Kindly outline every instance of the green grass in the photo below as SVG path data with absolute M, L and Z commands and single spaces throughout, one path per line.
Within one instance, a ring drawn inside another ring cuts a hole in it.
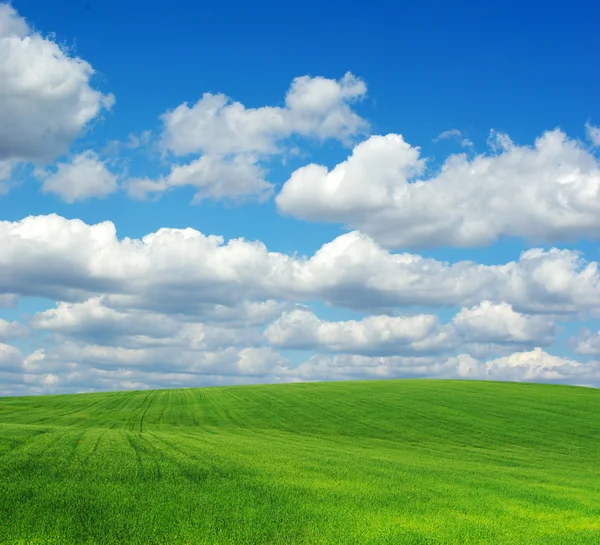
M 585 388 L 509 383 L 416 380 L 304 384 L 127 392 L 0 399 L 0 544 L 9 543 L 277 543 L 392 544 L 429 543 L 600 543 L 600 391 Z

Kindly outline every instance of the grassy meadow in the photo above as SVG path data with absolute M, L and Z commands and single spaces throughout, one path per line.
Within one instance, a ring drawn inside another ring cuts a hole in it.
M 600 391 L 576 387 L 467 381 L 399 380 L 144 391 L 10 398 L 0 398 L 0 544 L 224 543 L 243 544 L 330 543 L 334 544 L 535 543 L 600 543 Z

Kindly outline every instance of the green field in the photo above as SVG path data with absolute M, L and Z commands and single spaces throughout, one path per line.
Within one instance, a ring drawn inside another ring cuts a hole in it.
M 277 543 L 395 543 L 600 543 L 600 390 L 544 385 L 457 381 L 411 380 L 302 384 L 127 392 L 12 398 L 0 398 L 0 543 Z

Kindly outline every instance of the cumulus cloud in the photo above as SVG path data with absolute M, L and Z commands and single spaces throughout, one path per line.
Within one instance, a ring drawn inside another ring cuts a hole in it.
M 366 131 L 369 124 L 352 110 L 351 105 L 366 95 L 366 84 L 349 72 L 340 80 L 306 76 L 294 78 L 285 98 L 285 106 L 267 106 L 256 108 L 248 108 L 222 94 L 205 93 L 194 105 L 185 103 L 162 115 L 163 129 L 160 141 L 163 151 L 179 156 L 195 153 L 201 156 L 186 164 L 172 164 L 170 173 L 157 179 L 133 178 L 126 185 L 131 196 L 143 199 L 182 186 L 193 186 L 197 191 L 193 203 L 203 199 L 224 200 L 264 200 L 270 197 L 274 186 L 266 180 L 267 171 L 263 163 L 276 154 L 286 151 L 285 143 L 292 135 L 322 140 L 333 138 L 348 143 L 355 136 Z
M 31 326 L 37 330 L 52 332 L 60 336 L 60 340 L 69 339 L 100 345 L 112 345 L 128 348 L 177 347 L 194 350 L 211 350 L 234 346 L 249 346 L 261 344 L 261 336 L 247 324 L 226 323 L 225 325 L 217 325 L 195 321 L 185 316 L 171 316 L 157 313 L 120 311 L 104 306 L 100 297 L 94 297 L 82 303 L 71 303 L 59 302 L 56 308 L 37 313 L 31 320 Z
M 229 347 L 212 351 L 175 348 L 167 347 L 135 348 L 89 344 L 66 343 L 52 352 L 51 357 L 65 361 L 74 361 L 97 368 L 106 369 L 131 368 L 148 372 L 175 372 L 199 375 L 219 375 L 224 376 L 264 375 L 276 373 L 280 367 L 287 365 L 287 359 L 275 351 L 267 347 L 251 347 L 243 348 Z M 49 365 L 50 370 L 55 368 L 52 362 L 45 361 L 43 365 Z M 41 370 L 45 368 L 39 364 L 36 370 Z M 30 366 L 27 370 L 35 370 Z
M 387 247 L 459 246 L 463 247 L 487 245 L 504 236 L 524 237 L 529 240 L 551 241 L 597 235 L 600 230 L 600 167 L 597 159 L 578 142 L 557 129 L 543 134 L 532 147 L 515 145 L 506 134 L 492 133 L 490 153 L 469 158 L 464 154 L 450 155 L 438 173 L 429 178 L 424 177 L 426 161 L 420 157 L 420 149 L 407 144 L 401 135 L 374 136 L 356 146 L 351 156 L 331 170 L 323 166 L 312 164 L 295 170 L 276 198 L 277 206 L 282 213 L 306 220 L 335 222 L 359 229 Z
M 94 71 L 90 64 L 79 58 L 73 56 L 49 37 L 44 37 L 31 29 L 25 20 L 8 4 L 0 4 L 0 161 L 14 160 L 27 161 L 49 161 L 66 152 L 70 144 L 93 119 L 97 118 L 102 111 L 111 108 L 115 97 L 96 91 L 90 84 Z
M 294 134 L 324 139 L 329 138 L 345 139 L 358 133 L 366 128 L 366 122 L 351 110 L 350 104 L 366 95 L 366 86 L 363 81 L 348 72 L 342 79 L 336 80 L 319 77 L 302 76 L 294 79 L 285 97 L 285 107 L 272 107 L 248 108 L 222 94 L 205 93 L 191 108 L 187 102 L 162 115 L 164 129 L 162 137 L 163 147 L 178 155 L 200 152 L 218 156 L 247 153 L 270 154 L 278 151 L 282 140 Z
M 568 313 L 594 309 L 600 302 L 600 275 L 597 262 L 586 262 L 578 252 L 554 249 L 548 250 L 532 249 L 521 254 L 520 259 L 503 265 L 483 265 L 467 261 L 460 261 L 452 264 L 410 253 L 391 253 L 375 243 L 371 238 L 358 232 L 350 232 L 323 246 L 308 260 L 296 262 L 290 290 L 314 299 L 323 299 L 336 306 L 358 309 L 378 309 L 417 305 L 431 307 L 443 307 L 476 305 L 483 300 L 509 303 L 519 312 Z
M 591 332 L 588 328 L 584 328 L 577 337 L 571 340 L 571 342 L 574 346 L 574 351 L 578 354 L 596 356 L 600 356 L 600 332 Z
M 542 315 L 527 315 L 515 312 L 510 304 L 504 303 L 495 304 L 489 301 L 483 301 L 480 305 L 470 308 L 462 309 L 452 320 L 452 325 L 457 335 L 469 342 L 507 344 L 539 344 L 546 345 L 551 343 L 554 337 L 556 327 L 552 319 Z
M 12 346 L 0 342 L 0 372 L 7 372 L 11 373 L 18 372 L 22 372 L 23 368 L 23 358 L 19 350 Z
M 600 380 L 600 365 L 597 361 L 586 364 L 549 354 L 538 347 L 531 351 L 513 353 L 508 356 L 490 360 L 480 360 L 466 354 L 462 354 L 444 359 L 428 357 L 406 357 L 402 356 L 372 357 L 357 355 L 313 356 L 289 373 L 298 379 L 309 380 L 341 380 L 365 378 L 378 379 L 387 378 L 428 377 L 512 381 L 545 382 L 567 383 L 579 385 L 598 385 Z
M 495 304 L 484 300 L 479 306 L 461 309 L 448 324 L 441 324 L 436 315 L 424 314 L 401 316 L 378 315 L 356 320 L 332 322 L 322 320 L 309 310 L 297 309 L 286 312 L 265 329 L 265 337 L 273 347 L 288 349 L 309 349 L 321 352 L 336 352 L 369 356 L 428 354 L 453 351 L 457 346 L 473 355 L 503 351 L 503 347 L 548 345 L 553 339 L 556 325 L 551 317 L 540 315 L 527 315 L 515 312 L 508 303 Z
M 35 175 L 42 180 L 42 188 L 45 193 L 52 193 L 57 195 L 66 202 L 72 203 L 76 201 L 92 198 L 104 198 L 118 189 L 117 176 L 108 170 L 105 162 L 100 159 L 91 149 L 72 157 L 68 163 L 60 162 L 55 171 L 46 171 L 38 170 Z
M 132 196 L 140 199 L 144 199 L 152 195 L 158 195 L 166 191 L 177 187 L 188 186 L 194 187 L 197 191 L 192 202 L 197 203 L 204 199 L 223 200 L 239 200 L 250 199 L 263 201 L 270 197 L 273 191 L 273 185 L 265 180 L 266 170 L 258 163 L 257 158 L 249 155 L 238 155 L 228 158 L 204 155 L 198 159 L 186 165 L 175 165 L 171 167 L 171 171 L 167 176 L 153 180 L 148 178 L 134 179 L 129 180 L 127 184 L 128 193 Z
M 500 356 L 511 350 L 546 345 L 555 333 L 554 322 L 600 307 L 600 273 L 596 264 L 569 250 L 528 250 L 516 261 L 500 265 L 482 265 L 471 262 L 448 263 L 410 253 L 391 253 L 360 232 L 343 234 L 308 257 L 271 252 L 260 242 L 204 235 L 193 229 L 161 229 L 140 239 L 118 238 L 114 224 L 107 222 L 94 225 L 53 215 L 0 223 L 0 291 L 6 304 L 14 304 L 18 296 L 46 297 L 58 302 L 56 307 L 35 314 L 29 327 L 55 337 L 47 350 L 24 357 L 27 392 L 70 391 L 87 388 L 123 387 L 127 384 L 159 385 L 164 374 L 164 385 L 175 385 L 186 376 L 194 385 L 205 381 L 291 381 L 341 377 L 418 376 L 521 377 L 529 377 L 522 366 L 515 371 Z M 361 320 L 327 321 L 296 305 L 317 300 L 374 314 Z M 319 357 L 296 369 L 276 349 L 310 349 L 335 355 Z M 405 314 L 414 307 L 464 307 L 444 325 L 432 314 Z M 589 384 L 593 377 L 587 370 L 568 362 L 559 371 L 559 379 Z M 545 368 L 532 376 L 551 379 L 550 359 L 535 352 L 527 358 Z M 488 353 L 504 371 L 485 371 Z M 2 327 L 12 331 L 13 323 Z
M 518 352 L 511 355 L 486 362 L 478 366 L 476 372 L 472 374 L 473 378 L 482 378 L 498 380 L 524 381 L 564 382 L 583 385 L 597 383 L 600 378 L 600 366 L 597 362 L 588 364 L 584 364 L 570 359 L 556 356 L 544 352 L 539 346 L 533 350 L 525 352 Z
M 210 385 L 289 381 L 283 376 L 289 369 L 289 361 L 279 353 L 267 347 L 251 347 L 240 349 L 229 347 L 214 351 L 183 350 L 179 348 L 134 348 L 66 342 L 51 350 L 38 350 L 26 357 L 16 361 L 18 371 L 23 373 L 21 382 L 4 391 L 11 393 L 22 391 L 32 393 L 77 392 L 103 390 L 203 386 Z
M 340 307 L 371 310 L 419 305 L 428 307 L 477 305 L 483 300 L 510 304 L 517 313 L 572 313 L 594 309 L 600 305 L 600 273 L 596 262 L 586 262 L 579 253 L 568 250 L 527 250 L 518 260 L 502 265 L 482 265 L 466 261 L 451 264 L 413 254 L 394 254 L 379 246 L 370 238 L 357 232 L 348 233 L 323 246 L 311 257 L 298 257 L 270 251 L 262 242 L 207 236 L 193 229 L 161 229 L 140 239 L 118 239 L 115 227 L 110 221 L 90 226 L 79 220 L 68 220 L 56 215 L 31 217 L 15 222 L 0 222 L 0 293 L 44 297 L 58 301 L 81 302 L 96 295 L 105 295 L 104 304 L 112 308 L 197 315 L 212 304 L 232 308 L 249 301 L 281 300 L 291 302 L 321 300 Z
M 361 355 L 339 354 L 331 356 L 316 354 L 292 370 L 289 375 L 296 380 L 310 381 L 331 380 L 380 379 L 450 376 L 448 372 L 444 373 L 447 366 L 445 361 L 433 357 L 411 356 L 386 356 L 376 357 Z
M 213 384 L 239 384 L 244 383 L 393 378 L 416 378 L 425 377 L 567 383 L 581 385 L 600 385 L 600 364 L 596 362 L 584 363 L 549 354 L 538 347 L 530 351 L 516 352 L 504 357 L 486 360 L 462 353 L 456 356 L 410 355 L 372 356 L 356 354 L 314 355 L 296 367 L 280 353 L 268 347 L 235 348 L 229 347 L 213 351 L 184 350 L 170 347 L 148 348 L 135 348 L 66 342 L 51 350 L 39 350 L 23 358 L 17 350 L 10 347 L 3 352 L 0 344 L 0 361 L 6 361 L 5 372 L 22 374 L 26 393 L 49 393 L 63 391 L 87 391 L 137 388 L 176 387 Z M 19 391 L 20 385 L 16 383 L 11 392 Z
M 433 352 L 448 349 L 452 342 L 452 336 L 441 328 L 437 317 L 432 315 L 422 315 L 395 317 L 391 316 L 371 316 L 359 321 L 354 320 L 335 322 L 322 321 L 314 314 L 307 310 L 298 309 L 284 314 L 266 329 L 265 336 L 270 344 L 278 348 L 311 349 L 330 352 L 339 352 L 370 355 L 400 353 Z
M 0 319 L 0 342 L 3 342 L 13 338 L 20 337 L 27 333 L 27 329 L 24 325 L 19 322 L 15 321 L 9 322 L 1 318 Z

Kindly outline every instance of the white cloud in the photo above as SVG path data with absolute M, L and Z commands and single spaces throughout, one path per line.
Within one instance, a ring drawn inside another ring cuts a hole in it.
M 489 244 L 505 235 L 545 241 L 597 235 L 600 230 L 600 167 L 596 158 L 576 141 L 570 139 L 559 129 L 542 134 L 533 147 L 517 146 L 505 135 L 493 133 L 490 142 L 494 152 L 469 158 L 464 154 L 452 155 L 446 161 L 438 174 L 430 178 L 422 178 L 426 161 L 420 157 L 420 150 L 407 144 L 400 135 L 374 136 L 356 146 L 351 156 L 330 171 L 325 167 L 313 164 L 295 170 L 276 198 L 279 211 L 301 219 L 342 223 L 365 232 L 387 247 L 476 246 Z
M 4 372 L 15 373 L 22 372 L 23 368 L 23 358 L 19 350 L 12 346 L 0 342 L 0 372 Z
M 485 362 L 478 374 L 475 374 L 474 378 L 484 378 L 515 381 L 540 381 L 563 382 L 575 384 L 595 383 L 600 385 L 600 364 L 594 363 L 585 365 L 579 362 L 549 354 L 538 347 L 531 351 L 516 353 L 491 361 Z
M 538 348 L 528 352 L 516 352 L 505 357 L 488 360 L 477 359 L 467 354 L 444 358 L 430 356 L 395 356 L 372 357 L 357 354 L 315 355 L 295 368 L 284 356 L 269 348 L 262 347 L 239 349 L 230 347 L 214 351 L 183 350 L 179 348 L 129 348 L 65 342 L 51 351 L 37 351 L 24 358 L 10 346 L 4 361 L 10 361 L 10 372 L 23 374 L 28 393 L 46 393 L 64 391 L 84 391 L 138 388 L 175 387 L 214 384 L 233 384 L 263 382 L 295 382 L 299 381 L 426 377 L 566 383 L 584 385 L 600 385 L 600 363 L 592 362 L 587 364 L 549 354 Z
M 295 78 L 286 96 L 286 116 L 291 132 L 307 136 L 314 136 L 321 139 L 334 138 L 344 141 L 353 136 L 365 130 L 368 126 L 367 122 L 351 110 L 350 105 L 354 101 L 362 99 L 366 94 L 367 88 L 363 81 L 349 72 L 344 77 L 337 81 L 321 77 L 314 77 L 306 76 Z
M 593 332 L 586 328 L 579 333 L 578 338 L 572 339 L 574 346 L 574 351 L 578 354 L 596 356 L 600 356 L 600 332 Z
M 451 129 L 441 132 L 437 137 L 433 139 L 433 142 L 436 143 L 442 140 L 453 138 L 461 138 L 462 134 L 460 130 L 456 129 Z
M 393 254 L 380 247 L 368 237 L 356 232 L 346 234 L 325 245 L 308 259 L 269 251 L 263 243 L 234 239 L 225 243 L 221 237 L 204 235 L 192 229 L 161 229 L 140 239 L 118 239 L 114 225 L 108 222 L 90 226 L 79 220 L 69 220 L 53 215 L 26 218 L 17 222 L 0 222 L 0 292 L 47 298 L 59 301 L 81 302 L 94 296 L 106 294 L 104 305 L 118 309 L 136 309 L 162 313 L 199 315 L 212 305 L 234 308 L 248 301 L 284 300 L 293 302 L 321 300 L 337 306 L 371 311 L 417 305 L 432 307 L 477 305 L 483 300 L 510 304 L 517 313 L 575 313 L 600 307 L 600 273 L 596 262 L 587 263 L 576 251 L 532 249 L 522 254 L 519 260 L 502 265 L 481 265 L 467 261 L 450 264 L 412 254 Z
M 285 349 L 309 349 L 321 352 L 336 352 L 369 356 L 428 354 L 453 351 L 457 347 L 468 353 L 479 355 L 506 351 L 506 347 L 548 345 L 553 339 L 555 328 L 554 320 L 547 316 L 522 314 L 514 311 L 510 305 L 505 303 L 495 304 L 485 300 L 479 306 L 461 309 L 448 324 L 441 324 L 437 316 L 425 314 L 401 316 L 378 315 L 356 320 L 330 322 L 321 320 L 313 313 L 305 309 L 297 309 L 286 312 L 266 328 L 265 337 L 272 346 Z
M 555 326 L 553 320 L 546 316 L 536 315 L 527 315 L 515 312 L 510 304 L 504 303 L 495 304 L 489 301 L 483 301 L 480 305 L 470 308 L 462 309 L 452 320 L 454 331 L 463 339 L 469 342 L 486 343 L 497 343 L 546 345 L 552 341 L 555 333 Z
M 339 80 L 306 76 L 295 78 L 286 95 L 284 107 L 270 106 L 248 108 L 222 94 L 205 93 L 192 107 L 185 103 L 162 115 L 163 129 L 160 139 L 163 152 L 171 152 L 179 156 L 194 153 L 202 155 L 188 164 L 172 164 L 170 174 L 155 179 L 133 178 L 127 184 L 129 194 L 139 199 L 151 195 L 157 196 L 175 187 L 190 186 L 198 189 L 193 202 L 204 199 L 223 200 L 264 200 L 270 197 L 274 186 L 265 179 L 267 172 L 262 164 L 274 154 L 286 151 L 285 142 L 294 135 L 322 140 L 333 138 L 349 144 L 351 137 L 366 131 L 369 124 L 351 109 L 351 103 L 365 96 L 366 87 L 363 81 L 348 73 Z
M 548 251 L 533 249 L 523 253 L 519 260 L 502 265 L 483 265 L 466 261 L 450 264 L 408 253 L 394 254 L 377 245 L 371 238 L 358 232 L 352 232 L 341 236 L 320 248 L 309 260 L 296 262 L 292 278 L 284 278 L 289 284 L 288 292 L 305 299 L 323 299 L 337 306 L 359 309 L 379 309 L 418 305 L 435 307 L 476 305 L 483 300 L 509 303 L 519 312 L 571 313 L 581 310 L 592 310 L 600 304 L 600 275 L 597 262 L 588 263 L 575 251 L 553 249 Z
M 323 359 L 317 372 L 304 367 L 296 370 L 274 351 L 264 352 L 260 326 L 275 321 L 267 330 L 267 340 L 280 347 L 312 345 L 316 350 L 352 352 L 352 358 L 386 354 L 428 354 L 459 350 L 475 355 L 485 353 L 476 343 L 526 344 L 545 340 L 550 331 L 545 319 L 519 315 L 524 312 L 575 313 L 600 306 L 600 279 L 597 264 L 584 262 L 578 254 L 565 250 L 529 250 L 518 261 L 492 267 L 468 262 L 449 264 L 411 254 L 392 254 L 357 232 L 342 235 L 307 258 L 269 252 L 262 243 L 206 236 L 192 229 L 163 229 L 139 239 L 118 239 L 112 222 L 91 225 L 53 215 L 27 218 L 17 222 L 0 222 L 0 293 L 11 294 L 6 301 L 14 303 L 15 295 L 44 297 L 59 301 L 57 307 L 34 315 L 30 326 L 57 336 L 51 350 L 26 357 L 26 390 L 11 387 L 13 392 L 78 391 L 91 388 L 111 389 L 139 383 L 147 386 L 258 381 L 289 381 L 352 376 L 455 376 L 457 366 L 437 357 L 388 360 L 338 359 L 327 377 Z M 295 302 L 315 300 L 357 309 L 394 309 L 404 306 L 471 306 L 491 302 L 461 312 L 455 322 L 441 327 L 434 316 L 373 316 L 360 321 L 322 322 L 306 311 L 287 314 Z M 295 316 L 300 326 L 290 333 L 286 328 Z M 469 368 L 472 356 L 462 355 L 461 368 Z M 452 328 L 462 329 L 459 340 Z M 515 331 L 515 322 L 524 330 Z
M 286 107 L 273 107 L 247 108 L 239 102 L 233 102 L 223 94 L 205 93 L 201 99 L 191 107 L 186 102 L 163 115 L 164 129 L 162 140 L 164 148 L 180 155 L 197 152 L 220 156 L 247 153 L 270 154 L 278 151 L 280 141 L 294 134 L 323 138 L 337 138 L 343 140 L 358 133 L 366 128 L 367 123 L 350 109 L 350 103 L 363 97 L 367 90 L 363 81 L 348 73 L 338 81 L 319 77 L 302 76 L 294 79 L 285 97 Z
M 75 156 L 67 163 L 58 163 L 56 171 L 36 171 L 37 177 L 43 181 L 43 192 L 56 194 L 65 201 L 71 203 L 84 199 L 105 197 L 114 192 L 118 189 L 117 176 L 109 171 L 105 162 L 100 159 L 97 154 L 89 150 Z
M 259 165 L 255 157 L 248 155 L 237 155 L 230 158 L 224 158 L 216 156 L 204 155 L 198 159 L 186 165 L 173 165 L 168 176 L 153 180 L 146 178 L 128 180 L 127 189 L 131 196 L 143 199 L 152 194 L 159 194 L 176 187 L 189 186 L 198 189 L 193 201 L 197 203 L 204 199 L 225 200 L 233 200 L 252 199 L 263 201 L 273 193 L 273 185 L 265 180 L 265 169 Z
M 274 350 L 264 347 L 252 347 L 240 349 L 229 347 L 214 351 L 184 350 L 180 348 L 134 348 L 66 342 L 50 351 L 42 350 L 35 352 L 23 360 L 19 368 L 25 375 L 25 381 L 46 391 L 43 381 L 51 374 L 50 391 L 108 389 L 123 388 L 123 380 L 142 384 L 146 387 L 185 386 L 219 383 L 223 384 L 274 381 L 289 371 L 289 361 Z
M 3 250 L 0 254 L 0 291 L 8 293 L 24 293 L 64 301 L 81 301 L 95 294 L 112 294 L 112 306 L 129 303 L 150 308 L 193 313 L 207 303 L 234 306 L 247 299 L 264 300 L 273 297 L 262 297 L 271 276 L 276 273 L 277 263 L 284 263 L 287 257 L 279 254 L 269 253 L 262 243 L 231 240 L 225 245 L 221 237 L 205 236 L 192 229 L 162 229 L 139 240 L 126 239 L 118 241 L 114 224 L 107 222 L 89 226 L 79 220 L 69 220 L 54 215 L 42 217 L 30 217 L 18 222 L 0 222 L 0 239 Z M 252 291 L 257 291 L 257 297 L 252 297 Z
M 60 340 L 68 339 L 101 345 L 129 348 L 176 347 L 193 350 L 213 350 L 227 347 L 260 345 L 262 340 L 260 334 L 246 324 L 226 323 L 222 325 L 204 323 L 197 320 L 191 321 L 189 317 L 136 311 L 121 311 L 105 307 L 101 298 L 95 297 L 81 303 L 71 303 L 59 302 L 56 308 L 37 313 L 31 320 L 31 325 L 34 329 L 53 332 L 60 335 Z
M 400 356 L 378 357 L 370 357 L 358 355 L 313 356 L 297 368 L 288 372 L 297 379 L 310 380 L 330 380 L 426 377 L 513 381 L 568 383 L 579 385 L 600 385 L 600 364 L 596 362 L 586 364 L 549 354 L 538 347 L 531 351 L 513 353 L 508 356 L 487 361 L 476 359 L 469 355 L 463 354 L 445 359 L 426 357 L 406 357 Z
M 422 172 L 425 167 L 425 162 L 419 158 L 419 149 L 412 147 L 404 141 L 401 135 L 390 134 L 386 136 L 373 136 L 356 146 L 350 158 L 345 162 L 338 165 L 330 172 L 323 166 L 312 164 L 296 170 L 284 185 L 276 199 L 277 205 L 282 212 L 308 220 L 345 222 L 347 218 L 358 218 L 358 223 L 366 223 L 371 215 L 375 215 L 383 211 L 393 201 L 395 188 L 408 179 Z
M 52 333 L 54 337 L 48 349 L 36 351 L 25 359 L 24 370 L 28 393 L 46 393 L 72 391 L 184 386 L 277 381 L 280 374 L 290 366 L 286 358 L 271 348 L 262 346 L 265 342 L 257 328 L 284 310 L 286 305 L 273 301 L 256 303 L 246 302 L 234 309 L 213 305 L 205 307 L 202 318 L 175 314 L 171 315 L 132 310 L 119 310 L 104 306 L 104 298 L 95 297 L 81 303 L 58 302 L 57 307 L 35 314 L 29 324 L 34 330 Z
M 586 122 L 586 133 L 588 138 L 592 143 L 596 147 L 600 146 L 600 128 L 592 125 Z
M 89 63 L 77 57 L 73 57 L 50 38 L 45 38 L 31 29 L 9 4 L 0 4 L 0 160 L 49 161 L 67 151 L 70 144 L 101 111 L 112 106 L 115 98 L 111 95 L 105 95 L 89 86 L 94 72 Z
M 265 330 L 265 336 L 270 344 L 278 348 L 312 349 L 320 351 L 337 352 L 370 355 L 400 353 L 407 354 L 421 352 L 432 352 L 448 349 L 452 342 L 451 335 L 443 331 L 436 316 L 430 315 L 421 315 L 397 317 L 387 316 L 371 316 L 359 321 L 354 320 L 335 322 L 322 321 L 310 311 L 299 309 L 285 313 Z
M 361 355 L 339 354 L 334 356 L 314 355 L 288 373 L 289 377 L 298 380 L 310 381 L 321 380 L 379 379 L 425 377 L 424 376 L 434 377 L 445 376 L 446 366 L 444 360 L 430 357 L 404 356 L 372 357 Z
M 89 340 L 104 337 L 109 338 L 144 334 L 150 337 L 161 338 L 183 333 L 180 329 L 186 325 L 197 325 L 208 324 L 233 328 L 262 326 L 284 312 L 291 305 L 273 300 L 255 302 L 243 301 L 238 305 L 231 307 L 209 303 L 198 308 L 198 312 L 193 316 L 175 313 L 170 315 L 122 308 L 117 304 L 114 309 L 105 305 L 110 296 L 94 297 L 79 303 L 57 302 L 56 307 L 35 314 L 31 321 L 33 327 L 40 330 L 45 330 Z
M 468 148 L 474 148 L 474 144 L 468 138 L 464 137 L 461 131 L 457 129 L 453 129 L 444 131 L 437 136 L 437 137 L 433 139 L 433 142 L 436 143 L 442 140 L 455 139 L 460 143 L 461 147 Z
M 23 336 L 27 333 L 27 328 L 22 324 L 16 321 L 10 322 L 0 318 L 0 342 L 6 341 L 12 338 Z
M 152 134 L 150 130 L 143 130 L 139 135 L 139 136 L 133 133 L 129 133 L 128 140 L 124 144 L 126 148 L 132 149 L 136 149 L 147 146 L 151 142 Z

